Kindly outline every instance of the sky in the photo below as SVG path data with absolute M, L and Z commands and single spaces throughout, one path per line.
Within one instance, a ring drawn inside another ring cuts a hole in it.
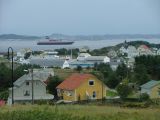
M 49 35 L 53 33 L 58 33 L 70 35 L 81 35 L 104 34 L 156 34 L 160 33 L 160 0 L 0 0 L 0 34 L 9 34 L 14 33 L 12 34 L 35 35 Z

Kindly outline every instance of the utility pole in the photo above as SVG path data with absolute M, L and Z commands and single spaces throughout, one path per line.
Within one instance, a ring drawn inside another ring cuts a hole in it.
M 71 61 L 72 59 L 72 47 L 71 49 Z
M 12 68 L 11 66 L 12 73 L 11 77 L 12 87 L 12 106 L 14 103 L 14 93 L 13 89 L 14 91 L 13 86 L 14 88 L 13 81 L 13 49 L 14 48 L 10 47 L 8 49 L 8 60 L 10 57 L 10 53 L 9 53 L 11 49 L 12 53 Z
M 102 104 L 103 102 L 103 85 L 104 77 L 103 73 L 101 73 L 102 77 Z
M 34 102 L 34 86 L 33 73 L 33 66 L 30 68 L 32 69 L 24 70 L 25 72 L 29 72 L 29 74 L 31 77 L 31 85 L 32 92 L 31 101 L 33 106 Z
M 32 106 L 34 103 L 34 87 L 33 74 L 33 65 L 31 69 L 32 81 Z

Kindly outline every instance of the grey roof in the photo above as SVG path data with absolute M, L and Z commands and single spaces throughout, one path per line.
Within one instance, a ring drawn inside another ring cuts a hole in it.
M 160 84 L 160 81 L 152 80 L 140 86 L 141 88 L 150 89 L 159 84 Z
M 93 61 L 99 60 L 97 61 L 103 61 L 105 57 L 106 58 L 108 56 L 90 56 L 86 58 L 86 60 L 90 61 L 94 60 Z
M 50 75 L 50 73 L 44 72 L 33 72 L 33 80 L 38 80 L 43 81 L 47 80 Z M 14 82 L 15 87 L 16 86 L 19 86 L 24 82 L 27 80 L 28 81 L 32 80 L 32 73 L 28 73 L 30 74 L 26 74 L 21 77 Z
M 42 67 L 45 66 L 50 67 L 54 66 L 55 67 L 62 67 L 65 60 L 57 59 L 31 59 L 30 62 L 30 64 L 34 64 L 39 65 Z
M 82 61 L 71 61 L 73 62 L 69 62 L 69 64 L 94 64 L 94 62 Z
M 123 63 L 119 62 L 109 62 L 108 64 L 112 66 L 113 65 L 117 66 Z

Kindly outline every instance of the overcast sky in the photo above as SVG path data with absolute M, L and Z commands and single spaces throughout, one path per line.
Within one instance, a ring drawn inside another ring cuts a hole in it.
M 9 33 L 21 34 L 30 35 L 49 35 L 53 33 L 59 33 L 71 35 L 78 35 L 85 34 L 83 35 L 98 34 L 127 34 L 127 33 L 131 34 L 140 33 L 153 34 L 160 33 L 160 0 L 0 0 L 0 34 Z

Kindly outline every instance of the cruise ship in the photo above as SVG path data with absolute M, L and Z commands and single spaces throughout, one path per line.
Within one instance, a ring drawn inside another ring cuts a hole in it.
M 70 45 L 74 43 L 73 41 L 66 41 L 62 40 L 50 39 L 47 35 L 46 40 L 37 42 L 37 45 Z

